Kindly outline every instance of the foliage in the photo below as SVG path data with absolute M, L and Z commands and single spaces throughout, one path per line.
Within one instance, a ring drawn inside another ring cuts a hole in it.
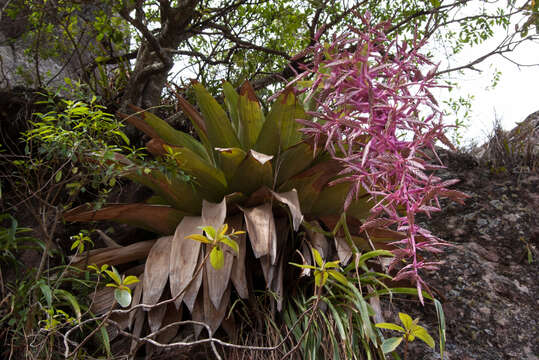
M 414 341 L 416 337 L 424 342 L 433 349 L 434 347 L 434 341 L 423 326 L 418 325 L 419 318 L 414 320 L 408 315 L 403 313 L 399 313 L 399 317 L 404 327 L 391 323 L 377 323 L 375 327 L 397 331 L 403 334 L 401 337 L 395 337 L 386 339 L 382 345 L 383 352 L 388 353 L 394 351 L 404 339 L 405 343 L 405 347 L 407 347 L 408 343 Z
M 228 224 L 223 224 L 221 228 L 217 230 L 211 226 L 200 227 L 200 229 L 204 231 L 205 235 L 195 234 L 186 236 L 187 239 L 191 239 L 203 243 L 211 245 L 210 258 L 210 262 L 213 267 L 218 270 L 224 266 L 224 254 L 220 244 L 221 243 L 226 245 L 237 254 L 239 253 L 239 247 L 236 241 L 232 240 L 231 237 L 236 235 L 245 234 L 245 231 L 233 231 L 227 235 L 226 232 L 228 229 Z
M 422 75 L 420 68 L 431 63 L 419 51 L 426 41 L 415 38 L 412 43 L 391 41 L 384 34 L 385 23 L 370 27 L 371 14 L 363 16 L 364 29 L 350 28 L 350 32 L 339 35 L 329 44 L 316 43 L 310 50 L 313 57 L 313 67 L 305 67 L 303 72 L 290 83 L 305 85 L 306 101 L 313 103 L 313 110 L 309 114 L 316 118 L 301 120 L 305 127 L 302 131 L 314 138 L 317 145 L 321 145 L 337 160 L 343 165 L 339 179 L 334 180 L 332 184 L 347 182 L 354 184 L 348 193 L 345 208 L 366 191 L 370 194 L 373 205 L 369 217 L 361 226 L 361 231 L 380 226 L 395 226 L 397 230 L 406 232 L 407 237 L 392 244 L 402 246 L 393 252 L 396 256 L 391 267 L 400 265 L 404 259 L 411 262 L 401 268 L 395 280 L 407 278 L 416 283 L 421 300 L 421 288 L 426 286 L 419 273 L 420 269 L 437 269 L 437 263 L 419 260 L 418 251 L 437 252 L 445 243 L 414 222 L 416 214 L 440 211 L 438 197 L 445 197 L 461 202 L 468 196 L 446 188 L 459 180 L 442 180 L 432 174 L 427 175 L 426 171 L 439 169 L 440 165 L 431 164 L 423 149 L 429 149 L 437 159 L 435 143 L 438 139 L 448 146 L 452 146 L 443 131 L 446 126 L 442 123 L 442 116 L 429 89 L 436 86 L 434 76 L 436 69 L 430 70 L 427 75 Z M 304 81 L 310 75 L 312 80 Z

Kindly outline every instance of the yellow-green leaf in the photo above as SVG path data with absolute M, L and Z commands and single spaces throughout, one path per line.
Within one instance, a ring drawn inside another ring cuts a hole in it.
M 220 248 L 219 246 L 216 246 L 211 250 L 210 255 L 210 260 L 211 264 L 214 268 L 218 270 L 222 268 L 224 265 L 224 256 L 223 252 Z
M 228 246 L 237 254 L 239 253 L 239 248 L 237 243 L 233 240 L 227 237 L 223 237 L 220 241 Z
M 381 348 L 384 354 L 385 354 L 389 353 L 393 351 L 399 346 L 403 339 L 402 337 L 394 337 L 392 338 L 386 339 L 382 344 Z
M 424 327 L 417 325 L 412 329 L 412 334 L 426 343 L 429 347 L 434 348 L 435 344 L 433 339 L 428 333 Z
M 268 155 L 259 153 L 253 150 L 250 150 L 244 160 L 241 162 L 229 183 L 229 191 L 232 192 L 236 191 L 248 195 L 254 192 L 263 186 L 272 187 L 273 181 L 273 169 L 271 161 L 272 157 Z
M 237 148 L 216 148 L 215 150 L 219 153 L 220 157 L 220 167 L 224 173 L 226 178 L 229 183 L 232 181 L 232 178 L 241 162 L 245 159 L 246 153 L 243 149 Z
M 224 102 L 230 117 L 232 126 L 238 135 L 239 123 L 239 119 L 238 102 L 239 96 L 235 89 L 228 81 L 223 82 L 223 86 Z
M 314 248 L 312 248 L 313 257 L 315 260 L 316 264 L 320 267 L 322 267 L 324 264 L 323 260 L 319 252 Z
M 192 234 L 187 236 L 184 238 L 194 240 L 203 243 L 210 243 L 212 242 L 205 237 L 205 236 L 198 234 Z
M 315 283 L 317 287 L 321 287 L 325 285 L 326 282 L 328 277 L 328 273 L 325 271 L 323 271 L 315 270 Z
M 380 328 L 398 331 L 404 333 L 405 331 L 405 329 L 398 325 L 391 323 L 377 323 L 375 326 L 378 328 Z
M 248 150 L 253 148 L 262 128 L 264 121 L 264 116 L 254 90 L 248 81 L 245 81 L 240 90 L 240 95 L 238 100 L 239 127 L 238 132 L 240 141 L 244 149 Z
M 401 321 L 405 328 L 406 329 L 412 329 L 413 323 L 413 321 L 411 317 L 407 314 L 399 312 L 399 317 Z
M 198 104 L 204 117 L 204 120 L 209 141 L 213 148 L 218 147 L 226 148 L 235 147 L 241 147 L 239 141 L 225 112 L 222 108 L 206 89 L 199 82 L 194 82 L 193 87 L 195 91 Z

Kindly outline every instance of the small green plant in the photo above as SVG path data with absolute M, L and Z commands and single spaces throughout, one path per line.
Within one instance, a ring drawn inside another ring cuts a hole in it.
M 81 230 L 78 234 L 71 237 L 71 240 L 73 240 L 73 243 L 71 247 L 71 251 L 76 249 L 76 253 L 78 254 L 82 254 L 85 250 L 86 245 L 93 245 L 94 244 L 89 235 L 89 232 L 86 230 Z
M 347 287 L 349 283 L 345 276 L 339 272 L 339 260 L 329 262 L 325 262 L 319 252 L 314 248 L 312 248 L 312 254 L 317 266 L 314 266 L 302 264 L 290 263 L 292 265 L 305 269 L 313 269 L 315 278 L 315 284 L 317 288 L 321 288 L 326 284 L 327 280 L 330 275 L 336 280 Z
M 408 343 L 413 341 L 418 338 L 427 344 L 429 347 L 434 348 L 435 344 L 433 338 L 428 334 L 427 330 L 418 324 L 420 318 L 413 319 L 407 314 L 399 312 L 399 317 L 404 328 L 396 324 L 390 323 L 378 323 L 374 326 L 378 328 L 393 330 L 397 331 L 403 334 L 401 337 L 393 337 L 385 340 L 382 344 L 382 349 L 384 353 L 389 353 L 395 350 L 401 343 L 404 339 L 405 344 L 404 355 L 405 360 L 407 355 Z
M 113 265 L 109 271 L 109 265 L 105 264 L 99 268 L 95 265 L 89 265 L 88 268 L 95 271 L 98 275 L 107 274 L 113 282 L 106 283 L 106 287 L 110 287 L 115 288 L 114 293 L 114 297 L 118 304 L 124 308 L 128 307 L 131 303 L 132 298 L 130 285 L 137 283 L 140 281 L 137 276 L 131 275 L 126 277 L 125 275 L 121 275 Z
M 237 255 L 239 252 L 239 247 L 236 241 L 232 240 L 230 237 L 246 233 L 243 231 L 236 231 L 232 230 L 229 234 L 225 234 L 228 229 L 228 224 L 224 224 L 217 232 L 213 226 L 199 227 L 204 231 L 205 235 L 195 234 L 189 235 L 185 238 L 207 244 L 211 247 L 210 258 L 210 262 L 213 267 L 218 270 L 222 268 L 224 264 L 224 254 L 220 244 L 224 244 L 231 248 Z

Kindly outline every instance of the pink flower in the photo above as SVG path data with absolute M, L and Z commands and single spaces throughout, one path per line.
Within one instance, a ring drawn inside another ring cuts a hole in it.
M 348 32 L 335 36 L 329 46 L 318 42 L 309 50 L 313 57 L 313 63 L 309 66 L 304 66 L 303 71 L 288 85 L 297 84 L 300 80 L 311 79 L 311 85 L 300 90 L 306 94 L 306 102 L 314 100 L 315 108 L 309 113 L 315 120 L 300 120 L 304 126 L 303 133 L 313 136 L 318 146 L 324 146 L 332 156 L 345 166 L 340 178 L 334 182 L 353 182 L 345 207 L 358 195 L 362 188 L 369 192 L 373 205 L 370 216 L 361 227 L 361 232 L 373 227 L 393 227 L 407 234 L 405 239 L 392 243 L 398 247 L 391 267 L 400 265 L 404 259 L 408 264 L 399 270 L 395 279 L 409 279 L 416 284 L 422 302 L 421 288 L 429 289 L 419 275 L 419 269 L 436 270 L 438 264 L 419 260 L 418 251 L 429 253 L 440 252 L 440 248 L 447 244 L 416 224 L 415 217 L 421 213 L 429 214 L 440 210 L 439 197 L 447 197 L 460 202 L 467 198 L 464 194 L 447 188 L 458 180 L 444 181 L 428 172 L 444 167 L 432 163 L 423 150 L 430 149 L 439 162 L 434 145 L 439 140 L 451 146 L 444 134 L 445 126 L 442 121 L 442 113 L 429 89 L 438 86 L 434 78 L 435 68 L 423 76 L 420 69 L 433 64 L 419 51 L 425 42 L 416 38 L 408 42 L 387 39 L 384 30 L 388 24 L 369 25 L 370 14 L 361 17 L 364 25 L 363 29 L 350 28 Z M 406 209 L 406 215 L 402 216 L 398 209 Z

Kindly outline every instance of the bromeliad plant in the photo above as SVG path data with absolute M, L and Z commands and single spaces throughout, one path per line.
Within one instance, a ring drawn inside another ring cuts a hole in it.
M 98 210 L 86 205 L 67 212 L 64 218 L 69 221 L 87 221 L 110 220 L 137 226 L 164 235 L 157 240 L 139 242 L 125 247 L 91 250 L 88 259 L 80 259 L 99 266 L 105 263 L 117 265 L 146 257 L 145 271 L 133 295 L 133 304 L 143 303 L 154 305 L 169 292 L 165 290 L 167 284 L 177 310 L 183 301 L 195 320 L 205 321 L 214 330 L 220 325 L 229 304 L 231 286 L 242 299 L 249 296 L 247 276 L 253 269 L 246 269 L 247 238 L 254 255 L 260 262 L 267 288 L 277 294 L 277 308 L 281 310 L 283 295 L 283 275 L 294 248 L 287 243 L 288 235 L 303 226 L 321 228 L 321 222 L 331 229 L 343 222 L 360 225 L 362 219 L 368 216 L 371 205 L 367 203 L 367 196 L 358 195 L 357 200 L 349 202 L 346 218 L 341 217 L 350 184 L 344 183 L 328 186 L 344 168 L 325 151 L 314 149 L 313 143 L 300 132 L 301 126 L 295 119 L 308 117 L 293 89 L 289 88 L 280 95 L 268 113 L 264 114 L 250 84 L 245 82 L 238 94 L 228 82 L 224 84 L 226 112 L 201 84 L 194 82 L 193 87 L 201 114 L 183 98 L 178 98 L 181 108 L 191 121 L 200 141 L 185 133 L 176 130 L 152 113 L 133 107 L 136 113 L 122 117 L 152 138 L 146 148 L 165 165 L 161 168 L 139 165 L 121 156 L 116 155 L 116 164 L 122 167 L 124 176 L 149 187 L 156 194 L 145 203 L 131 204 L 110 204 Z M 214 259 L 215 268 L 210 261 L 203 264 L 205 255 L 216 249 L 215 240 L 193 241 L 187 235 L 198 234 L 196 240 L 202 240 L 202 229 L 222 229 L 225 223 L 237 231 L 237 253 L 225 251 Z M 370 249 L 369 238 L 352 233 L 347 236 L 340 230 L 334 240 L 342 261 L 349 259 L 353 249 Z M 404 236 L 392 230 L 372 227 L 367 231 L 371 241 L 381 247 Z M 148 312 L 150 328 L 156 330 L 163 324 L 164 311 L 174 311 L 170 308 Z M 312 242 L 327 241 L 322 234 L 308 230 L 308 241 Z M 322 257 L 329 259 L 331 246 L 320 248 Z M 314 264 L 309 250 L 306 256 L 308 264 Z M 170 168 L 171 161 L 177 165 L 177 169 Z
M 152 113 L 133 107 L 135 113 L 123 117 L 151 138 L 146 148 L 165 165 L 161 168 L 141 166 L 117 154 L 116 161 L 128 178 L 152 189 L 155 195 L 143 204 L 111 204 L 99 209 L 82 206 L 65 213 L 65 219 L 71 221 L 111 220 L 138 226 L 162 235 L 158 240 L 141 242 L 121 248 L 112 248 L 89 254 L 88 262 L 98 264 L 101 258 L 114 265 L 147 257 L 144 274 L 133 295 L 133 302 L 154 305 L 169 296 L 175 301 L 147 311 L 150 330 L 155 331 L 177 312 L 183 301 L 195 320 L 204 321 L 214 330 L 220 325 L 228 308 L 232 285 L 240 297 L 247 298 L 252 290 L 247 286 L 246 249 L 248 239 L 255 258 L 259 259 L 267 288 L 277 294 L 277 309 L 282 309 L 284 271 L 294 247 L 286 241 L 290 233 L 304 226 L 308 244 L 302 247 L 307 265 L 317 268 L 321 284 L 333 259 L 330 249 L 334 247 L 342 264 L 346 265 L 354 251 L 357 257 L 362 250 L 393 249 L 396 256 L 393 265 L 404 264 L 396 278 L 415 280 L 420 298 L 424 284 L 417 271 L 432 268 L 437 264 L 420 259 L 418 251 L 438 251 L 443 242 L 415 224 L 415 214 L 422 212 L 429 213 L 439 209 L 438 196 L 444 196 L 461 201 L 465 195 L 446 188 L 455 181 L 444 181 L 425 172 L 439 167 L 428 163 L 422 147 L 434 148 L 436 138 L 445 141 L 439 116 L 427 88 L 434 84 L 432 72 L 424 78 L 417 68 L 427 60 L 418 54 L 416 42 L 408 51 L 406 46 L 387 42 L 380 27 L 370 27 L 365 17 L 366 31 L 336 37 L 330 46 L 318 44 L 313 47 L 314 65 L 306 69 L 294 82 L 304 87 L 312 111 L 306 113 L 295 89 L 289 86 L 279 96 L 265 115 L 250 84 L 245 82 L 238 94 L 229 83 L 224 83 L 224 101 L 227 111 L 196 81 L 193 86 L 200 112 L 179 96 L 179 105 L 191 121 L 199 140 L 175 129 Z M 201 227 L 221 229 L 225 223 L 245 233 L 237 236 L 238 254 L 223 252 L 222 267 L 217 269 L 204 259 L 216 248 L 215 240 L 193 241 L 187 235 L 202 234 Z M 332 230 L 334 245 L 329 246 L 322 227 Z M 433 108 L 433 114 L 419 119 L 420 107 Z M 320 256 L 312 260 L 310 248 L 316 248 Z

